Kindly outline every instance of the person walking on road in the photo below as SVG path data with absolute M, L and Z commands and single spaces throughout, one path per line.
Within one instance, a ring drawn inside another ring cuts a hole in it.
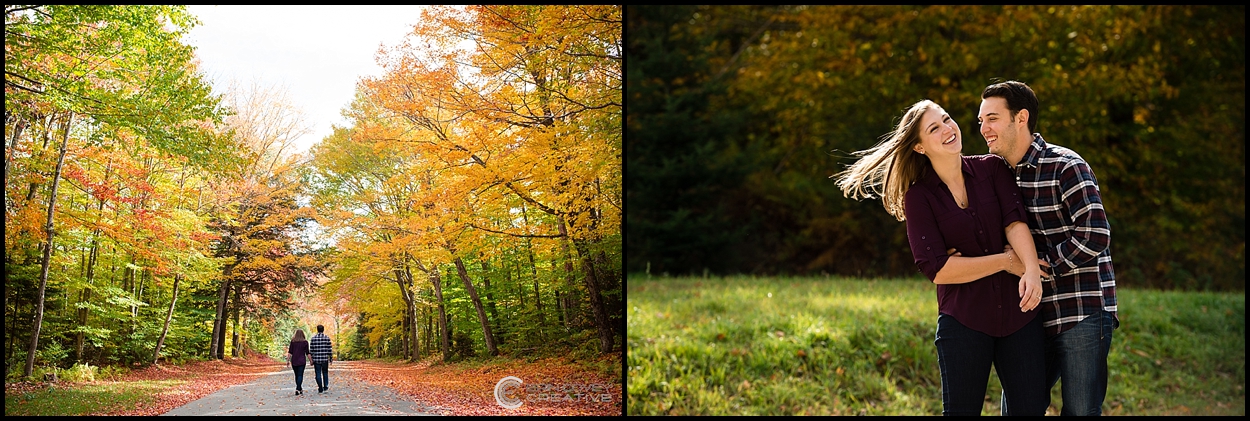
M 287 355 L 289 363 L 295 373 L 296 387 L 295 395 L 300 395 L 303 393 L 302 388 L 303 375 L 307 360 L 306 358 L 309 354 L 309 344 L 302 329 L 297 329 L 289 345 Z
M 319 324 L 316 327 L 318 333 L 312 337 L 309 343 L 312 362 L 314 366 L 315 377 L 318 387 L 318 393 L 321 393 L 328 389 L 328 366 L 332 361 L 332 346 L 330 338 L 324 334 L 324 326 Z

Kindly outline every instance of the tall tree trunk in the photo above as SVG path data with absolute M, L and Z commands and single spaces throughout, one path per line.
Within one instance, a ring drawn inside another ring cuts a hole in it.
M 473 304 L 476 310 L 482 329 L 484 336 L 484 340 L 489 354 L 493 356 L 498 355 L 498 351 L 491 331 L 490 322 L 487 318 L 483 305 L 476 291 L 469 278 L 465 267 L 461 258 L 457 256 L 454 261 L 458 274 L 470 295 Z
M 210 340 L 210 359 L 221 359 L 224 357 L 221 353 L 223 334 L 224 334 L 225 312 L 225 305 L 228 297 L 228 293 L 230 286 L 230 274 L 233 269 L 233 265 L 226 268 L 226 275 L 219 290 L 216 312 L 212 336 Z
M 129 266 L 126 266 L 126 271 L 124 288 L 133 298 L 135 293 L 137 283 L 135 279 L 137 271 L 137 260 L 133 253 L 131 252 Z M 133 329 L 134 308 L 135 304 L 130 304 L 129 308 L 131 313 L 132 324 L 131 329 Z
M 14 132 L 10 139 L 8 148 L 9 152 L 6 157 L 4 172 L 4 184 L 8 186 L 8 170 L 12 160 L 16 153 L 16 144 L 26 127 L 26 120 L 20 117 L 16 117 L 17 119 L 15 126 Z M 6 120 L 8 119 L 8 115 L 6 112 Z M 5 194 L 7 199 L 7 188 Z
M 426 315 L 427 325 L 426 345 L 426 349 L 432 353 L 434 348 L 435 328 L 434 316 L 432 311 L 428 311 Z
M 134 296 L 135 304 L 132 304 L 132 323 L 137 331 L 138 317 L 137 312 L 138 314 L 139 303 L 142 303 L 142 296 L 146 289 L 146 284 L 151 280 L 152 272 L 149 268 L 149 270 L 142 271 L 142 276 L 140 277 L 136 286 Z
M 411 330 L 411 353 L 410 357 L 412 361 L 418 361 L 420 357 L 419 345 L 419 325 L 416 304 L 416 300 L 415 282 L 412 276 L 411 266 L 407 264 L 404 265 L 405 283 L 405 288 L 408 292 L 408 296 L 412 298 L 407 304 L 406 314 L 410 321 L 409 326 Z
M 438 307 L 438 322 L 440 333 L 440 350 L 443 356 L 443 362 L 449 361 L 451 356 L 449 351 L 449 335 L 446 310 L 441 290 L 441 281 L 438 269 L 435 267 L 429 270 L 429 280 L 433 283 Z
M 174 281 L 172 289 L 172 297 L 166 319 L 163 325 L 162 330 L 154 351 L 153 365 L 156 365 L 159 360 L 161 350 L 168 331 L 169 326 L 171 322 L 174 311 L 178 293 L 179 284 L 182 277 L 181 275 L 176 275 Z
M 15 318 L 14 316 L 9 320 L 10 324 L 8 332 L 13 332 L 13 334 L 7 335 L 10 338 L 6 345 L 7 351 L 5 361 L 5 369 L 6 379 L 10 369 L 9 362 L 13 360 L 14 353 L 16 349 L 18 322 L 20 314 L 18 309 L 22 308 L 21 304 L 23 301 L 18 297 L 14 297 L 13 304 Z M 6 289 L 6 305 L 9 298 L 8 292 Z M 10 258 L 6 255 L 6 259 Z
M 540 338 L 545 338 L 545 315 L 543 310 L 536 265 L 532 245 L 532 237 L 525 237 L 528 259 L 530 266 L 535 295 L 535 303 L 539 326 L 538 324 Z M 527 209 L 524 202 L 522 202 L 522 211 L 523 221 L 526 227 L 526 233 L 530 234 L 529 228 L 530 226 L 528 218 Z M 524 307 L 524 294 L 522 294 L 522 307 Z
M 67 143 L 73 116 L 72 111 L 67 117 L 64 125 L 62 142 L 59 150 L 57 164 L 55 168 L 52 182 L 45 228 L 46 238 L 41 266 L 40 283 L 37 295 L 37 304 L 30 343 L 27 354 L 27 360 L 23 376 L 30 377 L 33 373 L 34 363 L 43 316 L 46 287 L 55 234 L 53 220 L 55 209 L 58 184 L 67 148 Z
M 566 331 L 572 328 L 573 323 L 571 311 L 571 304 L 573 301 L 569 295 L 574 291 L 575 277 L 575 271 L 569 246 L 570 238 L 563 216 L 557 216 L 557 223 L 560 234 L 562 235 L 561 246 L 564 256 L 564 263 L 566 278 L 565 283 L 566 287 L 564 296 L 556 295 L 560 300 L 561 312 L 565 326 Z
M 82 302 L 89 302 L 91 298 L 96 265 L 98 260 L 99 248 L 99 243 L 98 239 L 100 232 L 99 228 L 92 231 L 92 239 L 90 255 L 86 273 L 87 286 L 84 288 L 81 299 Z M 81 363 L 85 339 L 85 333 L 80 330 L 75 336 L 77 359 Z M 78 316 L 77 321 L 80 326 L 87 326 L 88 309 L 85 306 L 78 309 Z M 111 157 L 106 167 L 103 184 L 108 184 L 111 173 Z M 104 207 L 106 201 L 102 198 L 98 198 L 97 213 L 102 214 Z
M 423 324 L 423 329 L 425 333 L 422 337 L 421 343 L 422 355 L 425 355 L 426 353 L 431 351 L 431 344 L 432 346 L 431 338 L 433 337 L 432 318 L 431 314 L 428 309 L 422 309 L 420 312 L 421 318 L 427 322 Z
M 582 261 L 586 278 L 584 283 L 587 287 L 590 304 L 600 344 L 601 353 L 605 354 L 613 352 L 614 343 L 613 329 L 609 321 L 598 281 L 599 275 L 587 245 L 584 241 L 579 240 L 574 242 L 579 255 Z
M 490 282 L 490 266 L 484 254 L 480 255 L 483 272 L 483 285 L 486 299 L 485 304 L 490 314 L 490 318 L 493 331 L 497 336 L 494 336 L 499 343 L 498 337 L 506 335 L 501 331 L 500 324 L 500 319 L 498 315 L 496 302 L 494 298 L 493 291 Z
M 405 305 L 404 316 L 401 330 L 405 333 L 401 336 L 403 353 L 406 358 L 416 353 L 410 349 L 415 347 L 415 342 L 410 342 L 409 327 L 415 325 L 415 321 L 411 320 L 412 312 L 414 305 L 414 298 L 408 284 L 403 268 L 397 267 L 393 269 L 395 281 L 401 292 L 401 298 Z
M 565 328 L 566 332 L 570 329 L 569 312 L 569 308 L 566 296 L 562 296 L 558 288 L 554 290 L 554 294 L 559 311 L 557 313 L 558 323 Z
M 610 264 L 605 252 L 601 251 L 594 253 L 596 266 L 600 279 L 600 284 L 603 292 L 606 313 L 613 329 L 614 336 L 623 338 L 625 328 L 622 278 L 618 266 Z
M 92 288 L 94 279 L 95 266 L 98 258 L 98 230 L 93 235 L 93 239 L 90 248 L 89 257 L 85 275 L 87 285 L 82 290 L 80 296 L 80 302 L 85 303 L 90 302 L 93 290 Z M 82 363 L 85 338 L 85 333 L 80 329 L 75 336 L 76 360 Z M 86 306 L 81 306 L 77 310 L 77 324 L 84 327 L 87 325 L 88 311 Z
M 242 356 L 240 346 L 240 337 L 241 325 L 240 314 L 242 305 L 241 296 L 242 283 L 235 283 L 235 293 L 233 303 L 232 319 L 233 329 L 231 337 L 231 357 L 238 358 Z
M 100 245 L 94 234 L 91 240 L 91 249 L 90 256 L 86 265 L 86 286 L 83 287 L 83 293 L 79 297 L 79 302 L 91 302 L 91 288 L 95 283 L 95 262 L 99 259 L 100 253 Z M 78 353 L 76 360 L 83 363 L 83 346 L 85 341 L 84 332 L 79 330 L 74 339 L 75 348 Z M 78 310 L 78 322 L 79 326 L 86 326 L 86 316 L 88 316 L 88 311 L 85 306 L 80 306 Z M 98 230 L 95 234 L 99 234 Z

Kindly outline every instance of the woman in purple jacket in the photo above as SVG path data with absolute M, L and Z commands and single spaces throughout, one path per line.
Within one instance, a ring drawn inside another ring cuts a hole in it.
M 300 395 L 303 393 L 302 388 L 303 373 L 307 362 L 307 357 L 309 354 L 309 344 L 302 329 L 297 329 L 289 345 L 287 355 L 290 366 L 294 369 L 296 384 L 296 395 Z
M 1004 160 L 994 154 L 963 156 L 961 129 L 942 107 L 927 99 L 909 106 L 897 126 L 874 147 L 854 153 L 861 158 L 835 177 L 845 196 L 857 199 L 881 197 L 888 213 L 904 222 L 916 267 L 937 286 L 938 314 L 935 342 L 941 375 L 944 415 L 980 415 L 992 364 L 1003 386 L 1002 415 L 1044 415 L 1048 399 L 1045 378 L 1044 335 L 1037 309 L 1040 302 L 1042 274 L 1019 192 L 1013 176 Z

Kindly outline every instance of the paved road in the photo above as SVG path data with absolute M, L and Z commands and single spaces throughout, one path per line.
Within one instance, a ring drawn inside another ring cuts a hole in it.
M 305 393 L 298 396 L 294 395 L 294 373 L 288 368 L 267 374 L 251 382 L 226 388 L 161 415 L 241 415 L 245 416 L 262 415 L 436 415 L 427 410 L 426 406 L 416 403 L 388 388 L 355 381 L 344 375 L 346 370 L 352 370 L 352 362 L 335 362 L 329 368 L 330 388 L 324 393 L 317 393 L 314 372 L 310 363 L 305 369 L 303 385 Z

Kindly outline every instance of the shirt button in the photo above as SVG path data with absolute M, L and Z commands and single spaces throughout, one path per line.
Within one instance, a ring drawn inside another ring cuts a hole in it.
M 926 250 L 931 250 L 931 248 L 930 247 L 926 247 Z
M 988 249 L 985 249 L 984 252 L 988 253 Z

